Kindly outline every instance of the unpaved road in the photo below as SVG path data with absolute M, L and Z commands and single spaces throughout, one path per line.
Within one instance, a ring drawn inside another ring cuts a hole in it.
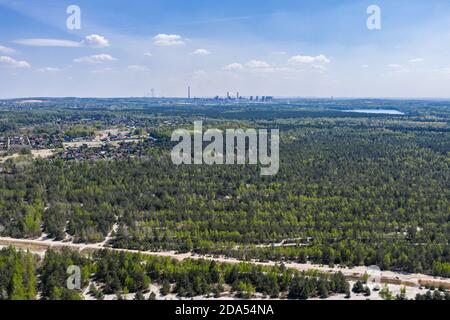
M 153 252 L 114 248 L 107 247 L 105 242 L 97 244 L 78 244 L 70 242 L 55 241 L 49 240 L 37 240 L 17 239 L 0 237 L 0 246 L 12 246 L 23 249 L 27 249 L 33 252 L 42 252 L 50 248 L 57 248 L 68 247 L 79 251 L 108 249 L 113 251 L 120 252 L 138 253 L 145 255 L 168 257 L 178 260 L 193 259 L 202 259 L 224 263 L 240 263 L 242 262 L 265 266 L 273 266 L 279 264 L 279 262 L 271 262 L 243 261 L 231 258 L 196 255 L 191 253 L 179 254 L 173 251 L 163 252 Z M 450 290 L 450 278 L 443 278 L 420 274 L 411 274 L 388 271 L 381 272 L 381 282 L 386 283 L 399 284 L 412 287 L 423 286 L 427 284 L 437 287 L 442 286 Z M 316 270 L 327 273 L 342 272 L 346 277 L 353 278 L 361 278 L 370 270 L 366 267 L 343 268 L 337 267 L 332 268 L 325 266 L 309 264 L 285 263 L 286 267 L 301 271 Z

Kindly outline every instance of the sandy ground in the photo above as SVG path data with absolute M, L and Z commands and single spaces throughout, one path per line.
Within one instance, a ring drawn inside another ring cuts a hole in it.
M 110 129 L 102 130 L 98 132 L 96 137 L 95 140 L 98 141 L 99 141 L 106 138 L 110 135 L 126 134 L 130 131 L 128 130 L 116 128 L 112 128 Z
M 21 155 L 17 154 L 15 154 L 8 156 L 4 157 L 0 157 L 0 163 L 3 163 L 10 159 L 18 158 Z
M 90 148 L 94 148 L 99 147 L 103 145 L 103 142 L 99 141 L 82 141 L 80 142 L 71 142 L 63 143 L 64 148 L 78 148 L 84 145 L 86 145 Z
M 48 149 L 44 149 L 40 150 L 31 150 L 31 153 L 34 159 L 40 158 L 45 159 L 46 159 L 54 155 L 54 150 Z M 18 153 L 12 155 L 4 157 L 0 157 L 0 163 L 4 163 L 5 162 L 9 159 L 14 159 L 22 156 Z
M 68 247 L 81 251 L 86 250 L 98 250 L 106 248 L 107 241 L 96 244 L 75 244 L 70 242 L 54 241 L 50 239 L 40 240 L 32 240 L 5 238 L 0 238 L 0 245 L 12 245 L 24 249 L 28 249 L 36 251 L 44 251 L 49 248 Z M 420 274 L 411 274 L 388 271 L 381 272 L 381 282 L 405 286 L 408 287 L 418 287 L 427 283 L 433 283 L 436 287 L 440 285 L 446 288 L 450 288 L 450 278 L 443 278 Z M 350 278 L 360 278 L 371 271 L 368 267 L 341 268 L 337 267 L 331 268 L 327 266 L 323 266 L 310 264 L 285 263 L 286 267 L 301 271 L 316 270 L 326 273 L 332 273 L 340 271 L 346 276 Z M 137 253 L 147 255 L 167 257 L 179 260 L 190 259 L 203 259 L 226 263 L 240 263 L 244 261 L 223 257 L 217 257 L 198 255 L 194 255 L 191 253 L 179 254 L 173 251 L 163 252 L 153 252 L 132 250 L 113 248 L 108 248 L 117 252 L 124 252 Z M 264 262 L 250 261 L 253 265 L 272 266 L 280 264 L 276 262 Z M 117 228 L 116 224 L 113 228 Z
M 31 151 L 34 158 L 39 158 L 46 159 L 54 155 L 54 150 L 48 149 L 44 149 L 42 150 L 33 150 Z
M 203 300 L 240 300 L 229 292 L 222 293 L 221 297 L 215 299 L 213 295 L 206 296 L 204 295 L 191 298 L 186 298 L 180 297 L 175 294 L 171 293 L 163 297 L 160 292 L 162 286 L 157 284 L 151 284 L 149 287 L 148 292 L 144 294 L 145 299 L 149 299 L 151 293 L 154 292 L 156 300 L 177 301 Z M 97 300 L 93 296 L 89 294 L 89 285 L 83 292 L 83 296 L 85 300 Z M 103 299 L 109 301 L 118 299 L 116 295 L 105 295 Z M 122 296 L 128 300 L 134 300 L 136 294 L 128 294 Z M 263 299 L 261 294 L 255 294 L 254 300 Z M 96 286 L 97 290 L 100 287 Z M 172 287 L 173 290 L 173 284 Z
M 98 250 L 104 248 L 111 236 L 112 230 L 110 234 L 102 243 L 88 245 L 58 242 L 48 240 L 12 240 L 8 238 L 0 238 L 0 249 L 7 247 L 9 245 L 14 245 L 22 249 L 29 249 L 32 253 L 37 254 L 43 259 L 47 247 L 52 247 L 65 246 L 74 247 L 80 250 L 89 249 Z M 356 294 L 352 293 L 350 299 L 346 299 L 344 294 L 331 296 L 325 300 L 383 300 L 379 295 L 379 291 L 375 290 L 376 287 L 382 288 L 386 285 L 394 296 L 399 295 L 402 288 L 406 288 L 406 297 L 413 300 L 418 293 L 425 294 L 428 289 L 421 287 L 418 283 L 413 285 L 408 285 L 388 283 L 383 284 L 369 283 L 367 285 L 371 290 L 371 294 L 368 298 L 362 294 Z M 224 293 L 219 299 L 212 296 L 200 296 L 192 298 L 182 298 L 178 297 L 174 294 L 170 294 L 166 296 L 161 296 L 160 292 L 161 286 L 153 284 L 149 287 L 149 291 L 144 295 L 147 300 L 152 292 L 154 292 L 157 300 L 205 300 L 209 299 L 218 300 L 239 300 L 237 298 L 228 293 Z M 203 258 L 228 263 L 237 263 L 242 261 L 223 258 L 216 258 L 197 256 L 193 256 L 190 254 L 177 254 L 174 252 L 161 252 L 157 253 L 145 252 L 139 252 L 145 254 L 169 257 L 181 260 L 189 258 Z M 448 284 L 450 279 L 444 278 L 437 278 L 424 275 L 416 275 L 398 274 L 390 272 L 388 274 L 400 275 L 402 277 L 407 277 L 407 279 L 418 278 L 425 280 L 431 278 L 435 281 L 440 281 Z M 85 300 L 95 300 L 95 298 L 88 293 L 89 286 L 85 288 L 82 294 Z M 300 269 L 298 264 L 296 269 L 301 270 L 307 270 L 316 269 L 320 266 L 305 264 Z M 258 293 L 251 299 L 262 300 L 269 300 Z M 105 300 L 115 300 L 117 295 L 105 295 Z M 134 300 L 134 294 L 129 294 L 124 297 L 128 300 Z M 119 249 L 110 249 L 115 251 L 134 252 L 138 251 Z M 349 283 L 353 288 L 355 281 L 350 279 Z M 292 265 L 286 263 L 286 267 L 292 268 Z M 386 274 L 383 273 L 383 279 L 386 279 Z M 113 230 L 117 230 L 117 225 L 115 225 Z M 310 300 L 320 300 L 322 299 L 316 298 Z M 349 269 L 351 271 L 359 268 Z M 41 239 L 45 239 L 44 235 Z
M 63 143 L 63 145 L 65 149 L 70 148 L 78 148 L 84 145 L 85 145 L 89 148 L 96 148 L 100 147 L 105 144 L 117 147 L 122 143 L 127 143 L 138 142 L 141 140 L 139 139 L 126 139 L 118 141 L 107 141 L 109 142 L 100 141 L 100 139 L 95 139 L 97 140 L 89 141 L 71 142 Z
M 380 296 L 378 291 L 373 289 L 378 285 L 370 283 L 366 285 L 371 289 L 371 295 L 368 297 L 364 296 L 364 294 L 356 294 L 352 292 L 350 299 L 346 299 L 344 294 L 334 295 L 325 300 L 372 300 L 377 301 L 384 300 Z M 393 295 L 394 297 L 400 294 L 402 288 L 406 288 L 406 298 L 413 301 L 418 293 L 425 294 L 428 290 L 424 288 L 414 287 L 406 287 L 401 285 L 391 284 L 387 284 L 387 286 Z M 351 289 L 356 281 L 349 281 Z M 313 300 L 322 300 L 319 298 L 314 298 Z M 384 285 L 381 285 L 381 288 L 384 288 Z
M 212 295 L 206 296 L 204 295 L 191 298 L 182 298 L 173 293 L 163 296 L 160 293 L 161 285 L 151 284 L 148 292 L 144 294 L 145 299 L 148 299 L 152 291 L 153 292 L 156 300 L 175 300 L 179 301 L 186 300 L 240 300 L 231 293 L 227 292 L 222 293 L 221 297 L 216 298 Z M 371 294 L 368 298 L 362 294 L 356 294 L 352 293 L 349 299 L 345 298 L 345 294 L 333 295 L 326 299 L 315 298 L 309 300 L 332 300 L 355 301 L 361 301 L 368 300 L 379 301 L 383 300 L 380 296 L 378 291 L 373 290 L 376 284 L 367 284 L 371 290 Z M 427 293 L 427 289 L 413 288 L 406 288 L 406 298 L 413 301 L 418 293 L 423 294 Z M 400 293 L 402 286 L 398 285 L 387 285 L 394 297 Z M 83 296 L 85 300 L 97 300 L 93 296 L 88 293 L 90 284 L 83 292 Z M 253 300 L 281 300 L 279 299 L 272 299 L 268 297 L 264 297 L 262 294 L 256 293 L 252 299 Z M 116 300 L 118 296 L 114 295 L 105 295 L 103 300 Z M 134 300 L 136 294 L 128 294 L 123 296 L 128 300 Z M 356 282 L 350 281 L 351 287 Z

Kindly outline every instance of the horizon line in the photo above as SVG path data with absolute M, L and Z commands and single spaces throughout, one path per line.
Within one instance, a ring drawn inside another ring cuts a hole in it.
M 71 96 L 32 96 L 26 97 L 0 97 L 0 101 L 2 101 L 44 99 L 116 99 L 131 99 L 129 98 L 138 99 L 160 100 L 167 99 L 190 100 L 196 100 L 205 99 L 214 100 L 217 96 L 207 96 L 191 97 L 191 98 L 180 96 L 153 97 L 143 96 Z M 422 101 L 431 100 L 435 100 L 450 101 L 450 97 L 377 97 L 363 96 L 359 97 L 355 96 L 351 97 L 345 96 L 288 96 L 252 95 L 255 97 L 271 97 L 275 100 L 290 99 L 309 99 L 332 100 L 359 100 L 363 99 L 374 100 L 418 100 Z M 219 96 L 220 100 L 228 100 L 225 96 Z M 247 98 L 252 96 L 240 96 L 247 99 Z M 238 99 L 233 98 L 229 100 L 235 101 Z

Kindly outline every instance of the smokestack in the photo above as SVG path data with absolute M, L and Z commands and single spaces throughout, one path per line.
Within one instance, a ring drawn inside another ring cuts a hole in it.
M 191 99 L 191 88 L 192 87 L 188 86 L 188 99 Z

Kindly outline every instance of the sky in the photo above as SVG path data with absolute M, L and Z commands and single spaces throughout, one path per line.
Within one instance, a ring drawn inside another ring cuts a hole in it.
M 446 0 L 314 0 L 135 0 L 131 1 L 107 0 L 0 0 L 0 98 L 36 97 L 138 97 L 154 95 L 160 97 L 186 97 L 188 85 L 194 97 L 225 96 L 227 92 L 244 96 L 325 97 L 450 98 L 450 1 Z M 69 7 L 76 5 L 80 10 L 79 28 L 73 28 L 76 19 Z M 368 28 L 368 21 L 380 21 L 380 29 Z M 378 15 L 367 9 L 374 5 L 380 10 Z

